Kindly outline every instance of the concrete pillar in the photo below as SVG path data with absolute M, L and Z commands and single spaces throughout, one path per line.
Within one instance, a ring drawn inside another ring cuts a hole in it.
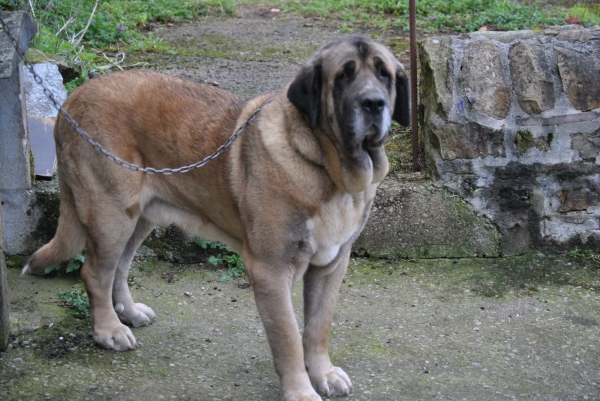
M 15 50 L 12 43 L 4 32 L 0 29 L 0 198 L 2 198 L 2 208 L 4 227 L 4 251 L 9 254 L 21 253 L 31 226 L 28 222 L 29 207 L 32 195 L 31 188 L 31 177 L 30 146 L 26 127 L 25 100 L 22 95 L 21 72 L 21 59 Z M 37 30 L 35 21 L 26 12 L 1 12 L 0 14 L 18 43 L 20 49 L 25 51 Z
M 4 249 L 2 237 L 2 206 L 0 201 L 0 350 L 5 350 L 8 344 L 10 329 L 9 327 L 8 300 L 7 273 L 4 255 Z

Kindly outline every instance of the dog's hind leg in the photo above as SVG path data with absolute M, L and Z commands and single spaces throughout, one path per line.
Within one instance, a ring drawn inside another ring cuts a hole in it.
M 83 249 L 85 244 L 85 232 L 80 220 L 75 206 L 73 194 L 71 189 L 64 180 L 59 178 L 60 196 L 60 215 L 57 230 L 53 239 L 33 254 L 21 273 L 44 274 L 44 269 L 50 266 L 70 259 Z
M 121 351 L 136 348 L 136 340 L 129 328 L 121 323 L 113 306 L 113 299 L 112 295 L 118 263 L 124 252 L 129 239 L 135 230 L 137 221 L 132 219 L 124 213 L 119 213 L 119 209 L 111 206 L 111 199 L 101 198 L 88 202 L 97 206 L 86 218 L 88 236 L 87 241 L 86 258 L 81 270 L 81 276 L 90 300 L 92 327 L 94 341 L 101 347 Z
M 135 303 L 131 295 L 127 281 L 128 280 L 129 268 L 137 249 L 155 226 L 148 220 L 142 217 L 138 221 L 136 227 L 125 248 L 119 260 L 115 276 L 112 295 L 114 308 L 121 321 L 134 327 L 138 327 L 150 324 L 154 320 L 156 316 L 153 310 L 149 307 L 141 303 Z

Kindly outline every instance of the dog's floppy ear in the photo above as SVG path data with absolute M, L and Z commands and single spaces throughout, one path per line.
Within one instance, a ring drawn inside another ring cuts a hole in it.
M 398 63 L 398 69 L 396 75 L 396 99 L 392 119 L 404 126 L 408 126 L 410 123 L 410 94 L 408 77 L 402 66 Z
M 315 129 L 319 121 L 321 105 L 322 77 L 322 66 L 319 64 L 305 66 L 291 84 L 287 93 L 288 98 L 308 120 L 311 129 Z

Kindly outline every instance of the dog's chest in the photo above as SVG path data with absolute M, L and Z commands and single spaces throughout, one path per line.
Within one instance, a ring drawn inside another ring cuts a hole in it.
M 347 194 L 339 194 L 327 202 L 322 203 L 318 213 L 306 222 L 310 234 L 310 243 L 315 251 L 310 261 L 313 265 L 324 266 L 330 263 L 337 256 L 342 245 L 349 241 L 360 228 L 363 215 L 364 215 L 367 202 L 363 199 Z

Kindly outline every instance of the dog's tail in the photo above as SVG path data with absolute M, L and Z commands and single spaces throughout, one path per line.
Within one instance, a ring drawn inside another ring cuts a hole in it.
M 48 243 L 36 251 L 29 259 L 27 263 L 22 270 L 22 274 L 44 274 L 44 269 L 48 267 L 70 259 L 78 253 L 84 248 L 86 235 L 83 227 L 76 210 L 72 193 L 69 187 L 62 182 L 59 182 L 61 195 L 60 206 L 60 215 L 57 230 L 53 239 Z

